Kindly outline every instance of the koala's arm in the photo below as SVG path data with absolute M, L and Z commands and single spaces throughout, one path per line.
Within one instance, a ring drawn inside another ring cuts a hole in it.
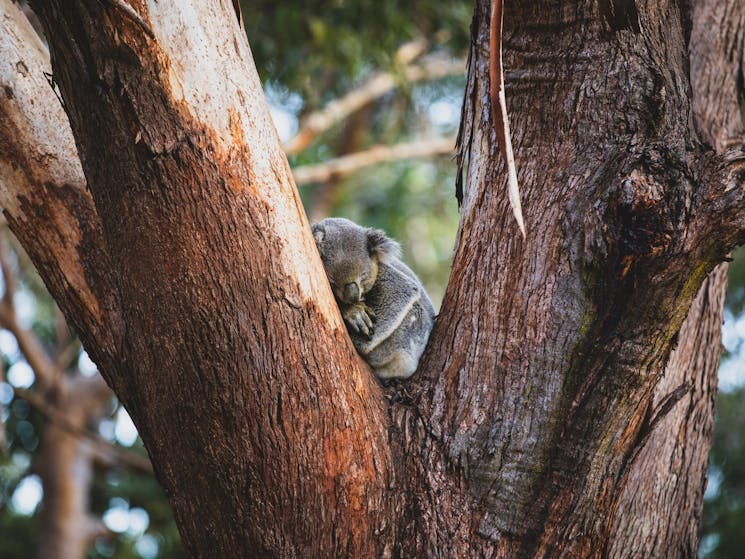
M 373 334 L 364 345 L 364 349 L 368 351 L 385 339 L 400 325 L 411 306 L 419 300 L 421 296 L 418 284 L 396 267 L 386 264 L 380 264 L 377 281 L 371 290 L 365 294 L 365 305 L 375 317 L 373 328 Z

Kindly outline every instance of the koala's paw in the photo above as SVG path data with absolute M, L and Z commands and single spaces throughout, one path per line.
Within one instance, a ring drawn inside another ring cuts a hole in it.
M 373 321 L 375 317 L 374 313 L 363 304 L 359 303 L 350 306 L 343 310 L 343 317 L 348 326 L 353 332 L 361 334 L 370 338 L 374 334 Z

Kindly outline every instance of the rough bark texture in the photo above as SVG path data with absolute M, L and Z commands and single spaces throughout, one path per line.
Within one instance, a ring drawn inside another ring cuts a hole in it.
M 720 351 L 722 273 L 703 289 L 687 325 L 680 331 L 687 311 L 704 278 L 729 248 L 730 234 L 741 239 L 742 190 L 724 195 L 726 171 L 698 141 L 689 99 L 687 36 L 690 22 L 674 2 L 511 3 L 504 18 L 507 92 L 528 232 L 527 242 L 521 243 L 503 195 L 503 169 L 497 161 L 488 108 L 488 2 L 479 2 L 473 24 L 473 41 L 461 136 L 461 160 L 468 163 L 462 194 L 463 213 L 451 279 L 420 383 L 423 416 L 459 475 L 451 477 L 471 491 L 474 513 L 456 509 L 419 530 L 417 547 L 406 548 L 411 554 L 439 552 L 512 557 L 695 556 L 711 421 L 715 367 Z M 678 513 L 644 532 L 626 515 L 643 512 L 647 520 L 668 510 Z M 719 47 L 690 45 L 692 58 L 706 48 L 720 58 L 730 52 Z M 479 534 L 466 544 L 450 537 L 453 531 L 465 538 L 469 532 Z M 722 214 L 716 207 L 721 199 L 733 200 Z M 438 480 L 423 489 L 436 495 Z M 728 3 L 730 12 L 740 12 L 739 3 Z M 630 506 L 632 494 L 645 496 Z M 680 348 L 671 361 L 670 352 L 679 342 Z
M 110 370 L 121 339 L 117 289 L 109 273 L 110 261 L 103 242 L 100 220 L 88 191 L 67 118 L 53 89 L 47 82 L 50 72 L 48 52 L 18 7 L 9 0 L 4 0 L 0 6 L 0 155 L 0 203 L 11 228 L 33 260 L 49 290 L 96 360 Z
M 721 343 L 722 312 L 726 287 L 726 266 L 720 266 L 705 281 L 680 331 L 678 344 L 671 356 L 663 378 L 655 389 L 653 408 L 660 410 L 666 398 L 683 385 L 687 391 L 660 420 L 624 475 L 622 489 L 617 498 L 606 555 L 615 559 L 645 557 L 692 558 L 696 556 L 709 450 L 712 438 L 714 400 Z
M 192 556 L 248 556 L 367 555 L 387 526 L 382 503 L 390 474 L 382 396 L 379 388 L 354 351 L 336 309 L 265 103 L 246 41 L 231 4 L 131 3 L 159 39 L 155 41 L 122 10 L 97 0 L 89 2 L 41 2 L 36 5 L 50 43 L 54 74 L 64 98 L 112 262 L 110 272 L 119 290 L 124 333 L 113 385 L 141 433 L 160 480 L 173 505 L 185 547 Z
M 528 236 L 523 242 L 511 218 L 489 112 L 488 0 L 478 0 L 460 145 L 468 167 L 461 189 L 463 212 L 452 273 L 440 316 L 418 375 L 406 385 L 382 391 L 352 349 L 328 287 L 284 157 L 268 116 L 247 44 L 229 4 L 131 2 L 140 24 L 114 1 L 38 1 L 37 9 L 50 42 L 54 73 L 67 108 L 101 228 L 97 251 L 109 258 L 105 275 L 117 312 L 102 321 L 114 333 L 112 358 L 96 357 L 136 423 L 174 510 L 185 547 L 193 557 L 350 556 L 624 557 L 633 551 L 692 557 L 710 426 L 722 273 L 700 286 L 745 231 L 743 188 L 724 193 L 725 182 L 739 176 L 698 142 L 704 126 L 715 139 L 722 125 L 693 118 L 687 56 L 700 56 L 689 9 L 674 2 L 593 1 L 509 3 L 505 15 L 506 88 Z M 649 519 L 667 509 L 681 514 L 652 534 L 627 516 L 636 510 Z M 49 261 L 59 259 L 61 247 L 50 247 Z M 42 196 L 42 185 L 18 181 Z M 745 10 L 731 0 L 730 15 Z M 57 300 L 74 297 L 61 288 Z
M 617 558 L 654 557 L 695 557 L 698 545 L 698 535 L 713 424 L 713 409 L 721 342 L 722 307 L 726 284 L 726 264 L 722 264 L 709 277 L 701 288 L 678 335 L 678 345 L 672 353 L 664 377 L 655 390 L 655 407 L 661 399 L 683 383 L 691 383 L 691 392 L 660 422 L 627 474 L 627 482 L 618 503 L 610 539 L 609 556 Z M 745 145 L 745 85 L 741 78 L 745 64 L 745 9 L 735 3 L 709 0 L 689 3 L 684 14 L 690 24 L 689 51 L 693 117 L 698 137 L 721 153 L 731 146 Z M 628 545 L 627 540 L 635 541 L 635 546 Z

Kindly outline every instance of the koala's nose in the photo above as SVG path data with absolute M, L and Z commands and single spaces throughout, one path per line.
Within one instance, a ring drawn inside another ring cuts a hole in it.
M 344 286 L 343 293 L 345 302 L 349 303 L 360 302 L 360 293 L 358 285 L 355 283 L 349 283 Z

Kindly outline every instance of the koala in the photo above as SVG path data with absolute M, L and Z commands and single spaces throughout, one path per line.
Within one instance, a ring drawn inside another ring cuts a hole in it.
M 341 218 L 327 218 L 313 225 L 312 230 L 325 270 L 354 346 L 380 379 L 406 379 L 414 373 L 431 331 L 435 314 L 433 306 L 419 279 L 399 258 L 400 246 L 381 230 L 362 227 L 349 220 Z

